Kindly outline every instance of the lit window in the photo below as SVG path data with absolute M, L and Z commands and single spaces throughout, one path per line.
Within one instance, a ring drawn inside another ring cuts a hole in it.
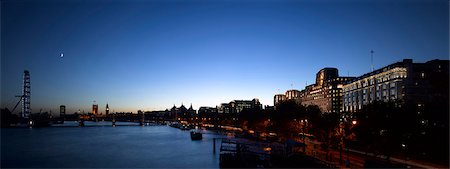
M 421 78 L 425 78 L 425 73 L 423 71 L 421 74 Z
M 395 81 L 394 83 L 390 83 L 390 87 L 395 87 L 396 83 L 395 85 Z

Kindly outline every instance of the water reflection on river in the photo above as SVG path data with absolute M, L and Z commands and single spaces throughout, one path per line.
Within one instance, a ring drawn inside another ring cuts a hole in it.
M 28 128 L 13 128 L 1 129 L 1 167 L 37 167 L 41 168 L 56 167 L 67 167 L 88 168 L 92 167 L 145 168 L 219 168 L 219 155 L 213 153 L 213 139 L 222 136 L 210 134 L 204 134 L 202 141 L 191 141 L 189 132 L 166 126 L 120 126 L 116 127 L 106 126 L 102 127 L 68 127 Z

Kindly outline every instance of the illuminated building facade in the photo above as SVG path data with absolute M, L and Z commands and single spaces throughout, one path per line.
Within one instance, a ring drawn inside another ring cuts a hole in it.
M 349 83 L 343 86 L 343 111 L 355 112 L 359 110 L 365 105 L 375 101 L 393 101 L 412 102 L 420 105 L 435 99 L 448 99 L 449 60 L 432 60 L 425 63 L 413 63 L 411 59 L 405 59 L 401 62 L 397 62 L 366 74 L 356 78 Z
M 231 113 L 240 113 L 242 110 L 247 109 L 257 108 L 262 109 L 262 106 L 260 102 L 259 103 L 259 99 L 256 98 L 252 100 L 234 100 L 229 103 L 229 108 Z
M 289 90 L 285 92 L 285 99 L 288 100 L 298 100 L 300 98 L 301 94 L 302 93 L 298 90 L 292 89 L 293 90 Z
M 331 68 L 327 67 L 320 70 L 316 75 L 316 81 L 315 86 L 324 86 L 327 81 L 338 77 L 338 69 L 336 68 Z
M 275 110 L 277 106 L 278 105 L 282 102 L 286 100 L 286 95 L 282 94 L 276 94 L 274 97 L 274 106 Z
M 230 107 L 229 103 L 222 103 L 217 109 L 218 113 L 223 113 L 227 114 L 230 113 Z
M 97 115 L 98 113 L 98 105 L 97 104 L 93 104 L 92 109 L 92 115 Z
M 298 102 L 305 106 L 312 105 L 317 105 L 322 112 L 328 112 L 326 113 L 334 112 L 338 113 L 341 112 L 343 104 L 342 105 L 343 85 L 355 77 L 339 77 L 338 73 L 338 69 L 334 68 L 322 68 L 316 75 L 316 83 L 311 85 L 306 86 L 304 90 L 301 91 L 298 98 Z

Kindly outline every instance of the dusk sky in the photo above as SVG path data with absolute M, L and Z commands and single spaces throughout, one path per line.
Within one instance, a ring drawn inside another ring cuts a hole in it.
M 113 111 L 162 110 L 176 106 L 192 104 L 195 109 L 201 106 L 214 106 L 237 99 L 246 101 L 257 97 L 265 105 L 273 105 L 273 95 L 294 88 L 300 90 L 315 81 L 315 74 L 324 67 L 336 67 L 342 76 L 359 76 L 370 71 L 370 50 L 374 50 L 374 67 L 379 68 L 409 57 L 415 62 L 423 62 L 434 59 L 449 59 L 449 0 L 410 0 L 316 1 L 288 0 L 284 1 L 266 0 L 261 1 L 231 0 L 196 1 L 106 0 L 16 0 L 1 0 L 1 106 L 12 109 L 19 99 L 14 97 L 21 94 L 23 70 L 29 70 L 31 77 L 31 112 L 46 111 L 58 112 L 59 105 L 66 105 L 68 114 L 79 110 L 90 112 L 94 99 L 103 113 L 107 102 Z

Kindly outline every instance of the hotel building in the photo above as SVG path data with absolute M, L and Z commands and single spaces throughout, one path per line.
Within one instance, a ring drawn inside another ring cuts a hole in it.
M 438 99 L 448 99 L 449 61 L 447 60 L 432 60 L 425 63 L 413 63 L 412 59 L 405 59 L 401 62 L 397 62 L 358 77 L 347 84 L 343 85 L 343 111 L 353 112 L 360 110 L 363 106 L 374 101 L 393 101 L 412 102 L 419 105 Z

